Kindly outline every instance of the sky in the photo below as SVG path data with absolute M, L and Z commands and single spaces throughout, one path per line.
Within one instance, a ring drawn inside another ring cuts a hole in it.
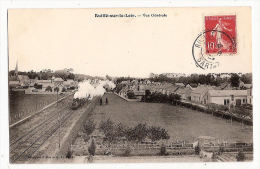
M 219 8 L 152 8 L 98 9 L 12 9 L 8 11 L 8 21 L 9 69 L 13 70 L 18 59 L 18 67 L 20 71 L 40 70 L 48 68 L 54 70 L 58 70 L 66 68 L 73 68 L 75 73 L 80 73 L 95 76 L 124 76 L 147 77 L 151 72 L 156 73 L 202 73 L 241 72 L 243 73 L 252 72 L 251 33 L 251 11 L 249 7 L 221 7 Z M 229 55 L 223 55 L 218 58 L 220 62 L 220 66 L 212 70 L 203 70 L 195 65 L 192 54 L 192 46 L 196 38 L 204 30 L 204 16 L 225 15 L 232 15 L 236 15 L 237 43 L 237 54 Z M 96 18 L 94 14 L 131 14 L 140 15 L 153 13 L 160 14 L 166 14 L 167 17 L 106 18 Z

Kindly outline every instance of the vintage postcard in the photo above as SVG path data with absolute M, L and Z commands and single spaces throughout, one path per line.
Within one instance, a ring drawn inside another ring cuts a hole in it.
M 8 73 L 9 117 L 9 160 L 10 164 L 61 163 L 122 163 L 159 162 L 163 163 L 192 162 L 200 163 L 211 162 L 250 162 L 254 161 L 253 120 L 254 116 L 253 107 L 256 103 L 252 91 L 255 86 L 252 82 L 252 9 L 248 6 L 240 7 L 194 7 L 140 8 L 124 8 L 32 9 L 8 9 L 8 47 L 9 69 Z

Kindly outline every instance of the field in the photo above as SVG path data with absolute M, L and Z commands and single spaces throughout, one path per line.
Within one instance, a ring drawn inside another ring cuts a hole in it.
M 253 131 L 252 126 L 243 125 L 237 122 L 230 123 L 230 121 L 207 114 L 193 110 L 182 107 L 169 105 L 169 104 L 152 103 L 134 102 L 128 102 L 117 96 L 113 94 L 105 94 L 103 97 L 103 104 L 106 98 L 108 98 L 109 105 L 96 106 L 93 114 L 93 119 L 98 123 L 102 120 L 110 119 L 115 122 L 120 122 L 127 126 L 133 126 L 139 123 L 146 123 L 147 125 L 160 126 L 168 130 L 170 137 L 170 141 L 176 141 L 178 140 L 190 142 L 194 141 L 197 137 L 202 136 L 211 136 L 216 138 L 222 141 L 234 142 L 238 141 L 249 142 L 253 142 Z
M 12 124 L 19 120 L 24 118 L 41 109 L 45 106 L 55 101 L 56 101 L 57 97 L 56 95 L 38 95 L 40 94 L 35 95 L 25 94 L 13 92 L 9 94 L 10 116 L 10 124 Z M 58 96 L 58 98 L 61 98 L 61 96 Z

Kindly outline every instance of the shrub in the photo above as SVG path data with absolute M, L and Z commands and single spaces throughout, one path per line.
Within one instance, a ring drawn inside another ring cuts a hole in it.
M 110 143 L 115 141 L 116 139 L 117 141 L 118 136 L 116 132 L 115 131 L 115 127 L 113 122 L 109 119 L 108 120 L 104 122 L 105 121 L 101 121 L 99 128 L 99 130 L 103 132 L 105 136 L 105 138 L 104 139 Z
M 90 155 L 94 156 L 95 154 L 96 146 L 94 141 L 93 138 L 89 147 L 88 146 L 88 151 Z
M 54 90 L 54 92 L 59 92 L 59 88 L 57 87 L 55 87 Z
M 169 154 L 167 152 L 166 150 L 166 146 L 164 145 L 162 145 L 160 149 L 160 155 L 164 156 Z
M 70 149 L 67 151 L 66 158 L 70 158 L 68 159 L 72 158 L 72 151 Z
M 237 161 L 244 161 L 245 160 L 245 156 L 243 152 L 241 151 L 239 151 L 236 157 Z
M 167 130 L 164 129 L 159 127 L 158 127 L 153 126 L 149 127 L 147 136 L 149 136 L 147 137 L 153 141 L 159 140 L 162 139 L 169 139 L 170 137 L 168 134 Z
M 47 86 L 45 90 L 46 91 L 52 92 L 52 90 L 51 86 Z
M 66 92 L 66 88 L 64 86 L 62 89 L 62 92 Z
M 138 124 L 135 128 L 134 126 L 133 132 L 135 140 L 139 141 L 140 142 L 146 138 L 148 129 L 147 130 L 147 125 L 145 124 L 140 124 L 142 123 Z
M 124 151 L 123 156 L 130 156 L 131 150 L 130 146 L 127 146 L 125 150 Z
M 34 86 L 35 89 L 42 89 L 42 85 L 35 83 Z
M 127 93 L 127 97 L 130 99 L 135 99 L 135 95 L 133 91 L 128 91 Z
M 222 146 L 220 146 L 218 152 L 219 156 L 220 155 L 224 152 L 224 147 Z
M 198 144 L 195 148 L 195 154 L 198 155 L 200 154 L 201 149 L 199 145 Z
M 87 121 L 86 121 L 83 127 L 84 128 L 84 132 L 88 135 L 92 134 L 95 129 L 96 124 L 95 124 L 93 120 L 89 120 Z

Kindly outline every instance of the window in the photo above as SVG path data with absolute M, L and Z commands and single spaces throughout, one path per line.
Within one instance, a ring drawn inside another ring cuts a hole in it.
M 234 95 L 231 95 L 231 100 L 234 101 Z
M 224 99 L 224 105 L 229 105 L 229 99 Z

